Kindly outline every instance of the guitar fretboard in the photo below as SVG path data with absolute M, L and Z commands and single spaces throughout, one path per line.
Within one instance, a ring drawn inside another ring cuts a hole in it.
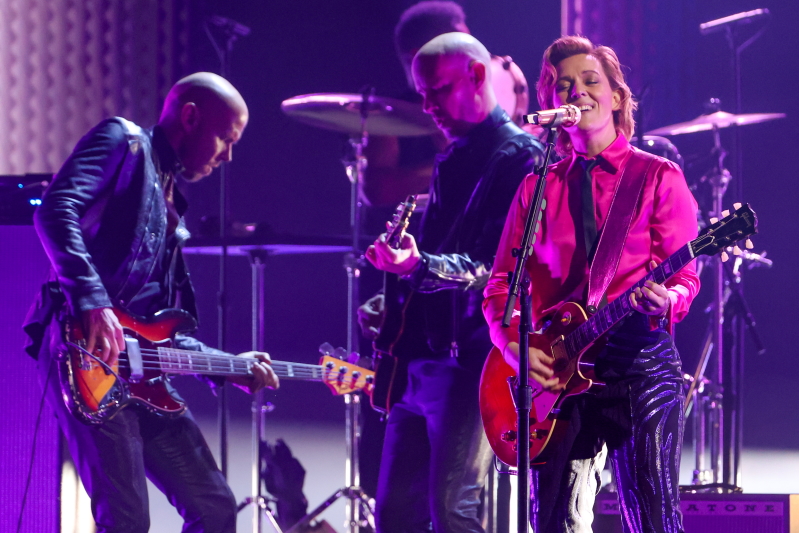
M 592 344 L 619 322 L 633 312 L 630 300 L 630 296 L 636 288 L 643 287 L 646 281 L 651 280 L 658 284 L 662 284 L 673 276 L 693 260 L 694 256 L 690 244 L 686 244 L 612 302 L 601 309 L 567 336 L 564 341 L 570 357 L 575 357 Z
M 251 375 L 253 366 L 258 360 L 251 358 L 234 356 L 207 354 L 199 352 L 160 347 L 155 352 L 158 364 L 162 372 L 170 374 L 197 374 L 223 376 L 232 376 Z M 283 379 L 312 380 L 321 380 L 325 375 L 325 369 L 319 365 L 279 361 L 272 361 L 271 366 L 279 378 Z

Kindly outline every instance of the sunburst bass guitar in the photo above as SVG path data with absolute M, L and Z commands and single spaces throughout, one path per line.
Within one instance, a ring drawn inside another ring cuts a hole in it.
M 196 330 L 196 321 L 189 313 L 178 309 L 165 309 L 150 317 L 139 317 L 115 307 L 114 312 L 123 327 L 126 345 L 117 363 L 110 367 L 86 350 L 86 341 L 79 321 L 69 317 L 63 325 L 67 351 L 59 360 L 59 375 L 63 396 L 70 411 L 81 421 L 92 424 L 99 424 L 111 418 L 127 405 L 139 404 L 156 413 L 168 416 L 182 414 L 186 408 L 185 402 L 171 395 L 166 385 L 169 376 L 184 374 L 216 376 L 248 376 L 257 362 L 255 358 L 209 354 L 172 347 L 175 334 Z M 270 365 L 281 380 L 322 381 L 337 395 L 363 390 L 370 394 L 375 373 L 331 356 L 323 356 L 318 365 L 273 360 Z
M 531 379 L 533 399 L 530 415 L 530 461 L 546 462 L 547 451 L 553 449 L 566 423 L 557 419 L 557 414 L 565 401 L 574 396 L 590 392 L 604 384 L 597 381 L 594 371 L 594 361 L 611 329 L 633 312 L 630 302 L 630 294 L 648 280 L 662 284 L 700 255 L 713 255 L 721 251 L 723 260 L 727 249 L 732 246 L 733 253 L 740 253 L 736 243 L 745 239 L 747 248 L 752 248 L 748 237 L 756 233 L 756 216 L 748 205 L 735 204 L 736 210 L 731 215 L 724 211 L 722 220 L 714 221 L 697 238 L 686 244 L 624 293 L 589 318 L 581 306 L 573 302 L 564 303 L 557 310 L 542 332 L 529 335 L 530 345 L 554 357 L 554 376 L 564 388 L 560 391 L 546 391 Z M 482 372 L 479 396 L 480 407 L 483 424 L 488 440 L 495 454 L 506 464 L 517 466 L 517 418 L 514 399 L 518 378 L 517 372 L 504 359 L 501 352 L 495 347 L 489 354 Z

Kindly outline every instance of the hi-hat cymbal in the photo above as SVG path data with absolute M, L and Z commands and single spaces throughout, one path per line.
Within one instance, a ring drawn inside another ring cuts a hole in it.
M 759 123 L 784 118 L 786 115 L 782 113 L 764 113 L 742 114 L 737 115 L 721 111 L 718 111 L 713 113 L 700 116 L 692 120 L 685 122 L 666 126 L 647 132 L 646 135 L 678 135 L 710 130 L 715 127 L 720 128 L 724 128 L 736 125 L 738 126 Z
M 362 94 L 353 94 L 318 93 L 292 97 L 282 102 L 281 109 L 289 116 L 303 123 L 319 128 L 351 134 L 359 134 L 361 130 L 361 112 Z M 420 136 L 435 133 L 437 129 L 432 119 L 424 113 L 419 105 L 392 98 L 373 96 L 370 102 L 368 116 L 366 120 L 366 131 L 373 135 L 404 136 Z

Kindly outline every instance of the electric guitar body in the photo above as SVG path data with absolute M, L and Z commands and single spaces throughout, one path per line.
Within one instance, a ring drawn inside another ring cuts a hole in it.
M 530 416 L 530 459 L 534 462 L 546 462 L 548 450 L 557 445 L 565 424 L 557 418 L 564 403 L 574 396 L 590 392 L 603 385 L 595 380 L 594 365 L 597 356 L 603 348 L 610 331 L 634 311 L 630 302 L 630 293 L 650 280 L 662 285 L 698 256 L 721 253 L 723 261 L 728 250 L 735 255 L 741 253 L 736 243 L 745 239 L 747 248 L 753 247 L 748 237 L 756 233 L 757 219 L 748 204 L 735 204 L 736 210 L 730 214 L 725 211 L 721 220 L 715 220 L 696 238 L 679 249 L 621 295 L 589 317 L 579 304 L 571 302 L 562 303 L 542 332 L 529 335 L 530 345 L 548 354 L 554 359 L 553 370 L 562 388 L 556 392 L 545 390 L 531 379 L 533 401 Z M 489 354 L 482 373 L 480 388 L 480 407 L 484 428 L 489 442 L 496 455 L 507 464 L 515 466 L 517 462 L 517 437 L 518 427 L 515 401 L 518 376 L 516 369 L 507 363 L 496 346 Z

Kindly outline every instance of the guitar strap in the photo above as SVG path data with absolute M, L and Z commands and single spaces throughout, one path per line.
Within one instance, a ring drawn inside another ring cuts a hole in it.
M 647 175 L 656 157 L 633 147 L 631 154 L 619 179 L 597 247 L 589 272 L 587 304 L 586 310 L 591 314 L 595 313 L 600 302 L 606 302 L 605 293 L 617 270 L 621 255 L 630 227 L 631 221 Z

